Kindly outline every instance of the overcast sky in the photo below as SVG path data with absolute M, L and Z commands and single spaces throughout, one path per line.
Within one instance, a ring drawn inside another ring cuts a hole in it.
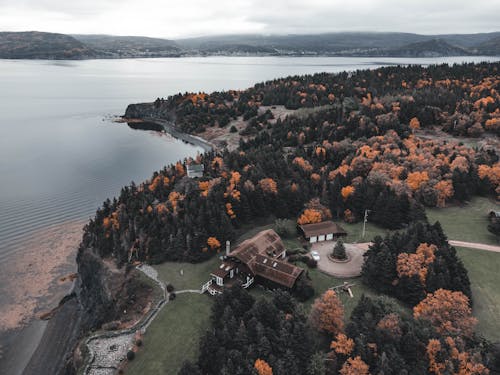
M 0 31 L 21 31 L 32 30 L 68 33 L 139 35 L 170 38 L 233 33 L 259 33 L 268 34 L 313 33 L 343 31 L 396 31 L 429 34 L 489 32 L 500 30 L 500 0 L 293 0 L 84 0 L 0 0 Z

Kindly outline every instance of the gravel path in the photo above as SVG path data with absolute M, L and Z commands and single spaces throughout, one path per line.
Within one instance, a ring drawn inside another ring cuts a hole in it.
M 95 335 L 87 339 L 86 344 L 89 350 L 89 360 L 84 371 L 85 375 L 114 375 L 120 364 L 126 357 L 127 352 L 133 347 L 133 341 L 135 333 L 139 330 L 143 335 L 150 325 L 163 308 L 169 301 L 169 294 L 166 290 L 165 283 L 160 280 L 158 276 L 158 272 L 151 266 L 143 264 L 137 267 L 137 269 L 156 282 L 163 291 L 163 297 L 152 311 L 132 328 L 118 331 L 107 332 Z M 201 294 L 201 290 L 193 290 L 178 290 L 175 294 L 190 293 L 196 293 Z
M 86 344 L 89 351 L 88 360 L 85 366 L 84 375 L 110 375 L 115 374 L 117 369 L 120 364 L 126 357 L 127 352 L 133 347 L 133 339 L 136 332 L 139 331 L 143 334 L 161 310 L 168 302 L 168 293 L 166 290 L 165 283 L 159 280 L 157 271 L 152 267 L 148 265 L 139 265 L 137 269 L 156 282 L 163 291 L 163 297 L 146 317 L 145 317 L 133 327 L 128 329 L 101 333 L 90 337 L 86 340 Z
M 491 245 L 479 243 L 468 242 L 452 240 L 447 241 L 453 246 L 471 248 L 483 250 L 494 252 L 499 252 L 500 254 L 500 246 Z

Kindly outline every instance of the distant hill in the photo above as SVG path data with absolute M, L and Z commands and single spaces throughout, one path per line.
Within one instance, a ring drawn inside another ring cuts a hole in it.
M 181 48 L 172 40 L 136 36 L 122 36 L 100 35 L 73 35 L 73 37 L 102 54 L 111 57 L 159 57 L 177 55 L 181 52 Z
M 496 55 L 496 56 L 500 55 L 500 36 L 493 38 L 479 45 L 477 49 L 477 52 L 481 54 L 488 55 Z
M 500 55 L 500 32 L 476 34 L 423 35 L 408 33 L 380 32 L 345 32 L 303 35 L 259 35 L 255 34 L 211 36 L 173 40 L 135 36 L 85 35 L 70 35 L 36 32 L 2 32 L 0 36 L 0 58 L 39 59 L 131 58 L 142 57 L 161 57 L 223 55 L 239 55 L 318 56 L 368 56 L 401 57 L 427 57 L 473 55 Z
M 210 51 L 216 49 L 220 54 L 224 51 L 229 53 L 237 44 L 240 48 L 261 47 L 269 49 L 269 53 L 300 55 L 306 54 L 315 55 L 356 56 L 405 56 L 412 57 L 469 55 L 477 50 L 477 46 L 482 43 L 486 43 L 493 38 L 500 37 L 500 33 L 429 35 L 423 35 L 408 33 L 380 32 L 340 32 L 331 33 L 304 35 L 226 35 L 180 39 L 175 41 L 184 49 L 192 51 Z
M 282 53 L 330 53 L 341 52 L 347 50 L 381 48 L 392 48 L 415 42 L 426 40 L 425 36 L 415 34 L 403 33 L 379 33 L 357 32 L 348 32 L 344 33 L 333 33 L 302 35 L 272 35 L 268 36 L 258 35 L 226 35 L 222 36 L 193 38 L 176 40 L 179 45 L 187 49 L 202 50 L 210 46 L 218 46 L 221 50 L 225 45 L 238 45 L 259 46 L 274 49 Z
M 451 56 L 463 56 L 470 55 L 470 52 L 460 47 L 454 46 L 441 39 L 433 39 L 428 41 L 413 43 L 402 47 L 381 51 L 381 54 L 385 56 L 402 57 L 428 57 Z
M 60 34 L 31 31 L 29 32 L 0 32 L 0 58 L 15 59 L 77 59 L 92 58 L 97 56 L 96 52 L 83 43 L 68 35 Z

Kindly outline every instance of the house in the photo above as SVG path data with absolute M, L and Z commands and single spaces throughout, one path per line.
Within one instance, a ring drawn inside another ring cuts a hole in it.
M 279 235 L 274 230 L 271 229 L 262 231 L 253 237 L 244 241 L 232 251 L 230 249 L 230 244 L 226 242 L 226 253 L 222 260 L 222 264 L 210 274 L 211 279 L 202 286 L 202 292 L 208 291 L 210 294 L 215 295 L 222 292 L 224 288 L 236 285 L 247 288 L 256 281 L 274 287 L 280 287 L 288 289 L 293 289 L 297 280 L 302 273 L 303 269 L 283 261 L 286 256 L 286 249 Z
M 188 165 L 187 166 L 187 176 L 190 178 L 194 178 L 199 177 L 197 178 L 203 177 L 204 171 L 204 165 L 202 164 L 190 164 Z
M 333 240 L 347 235 L 347 232 L 341 227 L 337 224 L 331 221 L 322 221 L 324 222 L 301 225 L 300 224 L 299 228 L 303 235 L 306 240 L 311 243 Z

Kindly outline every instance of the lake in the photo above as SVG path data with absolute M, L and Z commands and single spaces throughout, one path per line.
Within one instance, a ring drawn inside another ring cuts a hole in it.
M 0 60 L 0 284 L 0 332 L 14 329 L 31 318 L 52 289 L 54 281 L 74 266 L 74 251 L 77 245 L 81 227 L 105 199 L 118 195 L 121 187 L 131 182 L 143 180 L 165 165 L 201 152 L 199 148 L 158 133 L 132 130 L 125 124 L 114 123 L 111 118 L 123 114 L 128 103 L 148 101 L 185 91 L 208 91 L 245 88 L 261 81 L 289 75 L 362 69 L 394 64 L 484 61 L 492 58 L 469 57 L 409 59 L 387 58 L 271 57 L 202 57 L 196 58 L 61 61 L 28 61 Z M 66 290 L 71 286 L 61 283 L 60 288 Z M 6 336 L 0 335 L 0 345 Z

